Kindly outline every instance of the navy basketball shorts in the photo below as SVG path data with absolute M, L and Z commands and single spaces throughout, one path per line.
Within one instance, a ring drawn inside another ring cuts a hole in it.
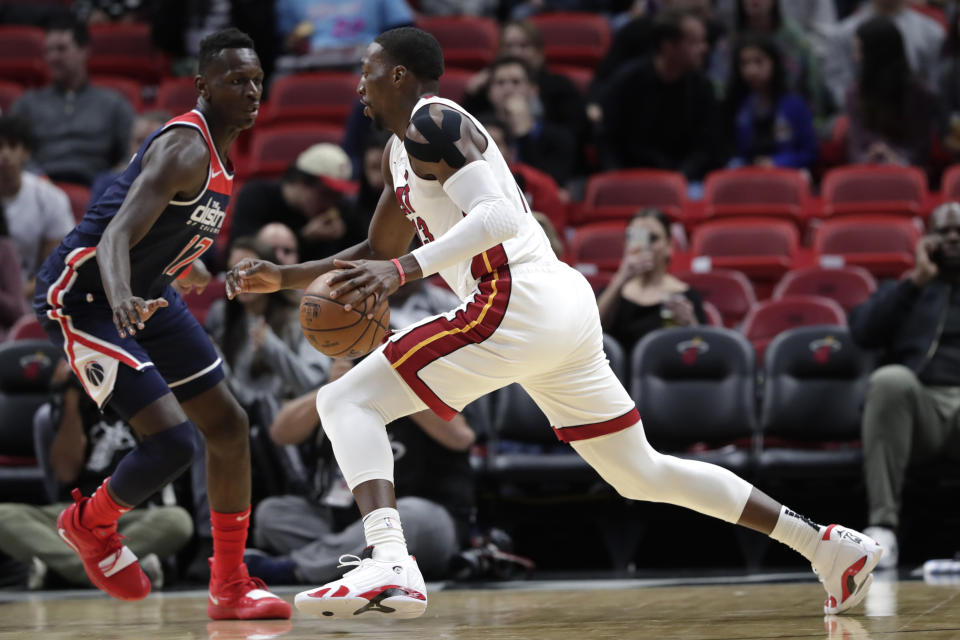
M 102 408 L 108 403 L 123 418 L 128 420 L 157 399 L 170 392 L 183 402 L 217 385 L 224 377 L 220 358 L 205 330 L 194 317 L 181 297 L 171 286 L 162 295 L 170 303 L 155 313 L 135 335 L 121 338 L 112 320 L 112 311 L 103 293 L 83 295 L 73 291 L 67 300 L 49 295 L 38 289 L 36 299 L 45 299 L 45 303 L 36 307 L 37 315 L 50 338 L 64 349 L 68 362 L 89 396 Z

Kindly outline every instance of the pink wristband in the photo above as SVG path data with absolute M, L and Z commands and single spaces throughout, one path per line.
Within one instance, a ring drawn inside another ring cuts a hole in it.
M 400 277 L 400 286 L 404 285 L 406 281 L 405 273 L 398 259 L 395 258 L 391 260 L 396 267 Z

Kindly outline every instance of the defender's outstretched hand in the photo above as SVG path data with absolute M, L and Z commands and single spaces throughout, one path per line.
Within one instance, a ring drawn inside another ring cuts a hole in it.
M 146 300 L 136 296 L 130 296 L 117 304 L 113 309 L 113 321 L 120 337 L 124 338 L 128 335 L 132 336 L 136 334 L 137 329 L 144 329 L 146 321 L 159 309 L 168 306 L 168 300 L 161 298 Z
M 268 261 L 249 258 L 242 260 L 226 273 L 226 292 L 229 299 L 233 299 L 237 295 L 244 292 L 255 293 L 271 293 L 280 289 L 282 282 L 279 267 Z
M 367 309 L 378 309 L 381 302 L 400 287 L 400 278 L 396 267 L 392 261 L 380 260 L 364 260 L 352 261 L 334 260 L 334 266 L 342 271 L 331 276 L 328 281 L 331 287 L 330 296 L 344 304 L 344 309 L 349 310 L 363 301 L 368 300 Z M 372 310 L 367 318 L 373 318 Z

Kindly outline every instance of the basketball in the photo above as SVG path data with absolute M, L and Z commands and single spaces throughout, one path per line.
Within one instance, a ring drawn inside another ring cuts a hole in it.
M 340 271 L 333 270 L 315 279 L 305 291 L 300 301 L 300 322 L 303 333 L 313 347 L 328 356 L 353 359 L 365 355 L 379 345 L 388 329 L 389 319 L 389 306 L 385 299 L 373 313 L 373 319 L 368 319 L 367 300 L 348 311 L 344 309 L 344 304 L 329 296 L 331 288 L 328 284 L 329 278 Z

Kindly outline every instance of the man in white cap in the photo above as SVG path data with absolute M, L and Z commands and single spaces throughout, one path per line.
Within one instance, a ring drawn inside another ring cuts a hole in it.
M 299 242 L 301 259 L 311 260 L 328 256 L 365 238 L 371 212 L 356 212 L 347 197 L 356 191 L 356 184 L 350 180 L 352 167 L 348 156 L 337 144 L 319 143 L 304 150 L 291 165 L 280 180 L 253 180 L 246 184 L 237 196 L 230 238 L 257 234 L 261 227 L 278 221 L 293 230 Z

